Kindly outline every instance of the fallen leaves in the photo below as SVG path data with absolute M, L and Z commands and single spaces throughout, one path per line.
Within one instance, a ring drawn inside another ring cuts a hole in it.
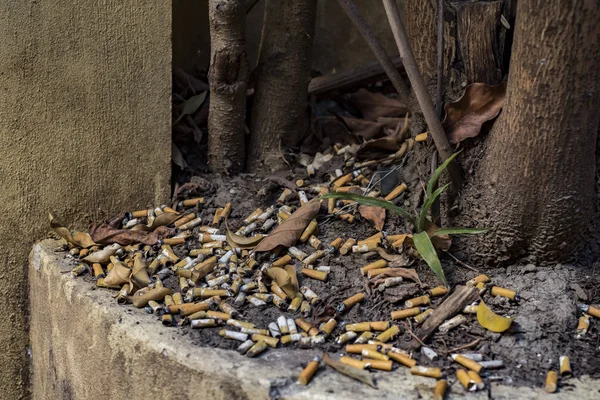
M 506 82 L 498 85 L 489 85 L 481 83 L 476 83 L 469 85 L 466 89 L 464 94 L 458 101 L 445 105 L 446 116 L 443 122 L 443 125 L 449 140 L 451 144 L 456 144 L 468 138 L 477 136 L 480 132 L 483 124 L 497 117 L 502 109 L 504 103 L 506 92 Z
M 69 243 L 75 246 L 83 248 L 87 248 L 96 245 L 96 244 L 88 233 L 80 232 L 71 233 L 68 228 L 64 227 L 61 223 L 57 221 L 52 214 L 49 214 L 50 223 L 51 227 L 58 235 Z
M 287 248 L 293 246 L 300 237 L 305 229 L 313 218 L 318 214 L 320 207 L 320 200 L 316 197 L 298 209 L 285 221 L 271 232 L 254 250 L 256 252 L 272 251 L 278 248 Z
M 363 88 L 347 97 L 347 102 L 352 106 L 359 110 L 364 118 L 368 120 L 375 121 L 380 117 L 400 117 L 405 115 L 408 110 L 406 104 L 394 98 L 390 98 L 379 92 L 371 92 Z
M 227 242 L 231 245 L 237 248 L 244 249 L 252 249 L 256 247 L 264 238 L 264 236 L 260 234 L 254 236 L 248 237 L 241 236 L 234 233 L 230 230 L 226 223 L 226 234 Z
M 380 231 L 383 229 L 385 223 L 386 217 L 386 210 L 380 207 L 360 205 L 358 208 L 358 211 L 362 217 L 372 222 L 375 228 Z
M 157 244 L 159 240 L 168 236 L 172 233 L 172 230 L 164 226 L 161 226 L 151 232 L 134 230 L 118 229 L 104 223 L 92 226 L 90 230 L 91 237 L 97 244 L 106 244 L 117 243 L 121 245 L 128 245 L 134 243 L 140 243 L 149 245 L 153 245 Z
M 205 91 L 197 95 L 191 97 L 184 103 L 182 111 L 178 118 L 176 119 L 175 124 L 179 123 L 184 116 L 193 114 L 199 109 L 206 99 L 208 93 L 209 92 Z
M 323 361 L 329 366 L 341 373 L 353 379 L 357 380 L 375 388 L 375 383 L 371 375 L 367 371 L 352 367 L 332 358 L 328 354 L 324 353 L 323 356 Z
M 383 278 L 400 277 L 411 280 L 421 285 L 421 282 L 419 278 L 418 274 L 415 269 L 399 268 L 394 268 L 390 267 L 389 270 L 377 276 L 372 282 L 377 284 L 379 280 L 382 280 Z
M 279 287 L 291 298 L 295 297 L 299 290 L 299 286 L 296 273 L 295 267 L 292 265 L 286 265 L 284 268 L 276 267 L 271 268 L 266 271 L 267 276 L 269 276 L 272 280 L 276 282 Z
M 496 314 L 485 304 L 482 299 L 479 304 L 477 310 L 477 318 L 480 325 L 485 328 L 493 332 L 500 333 L 504 332 L 509 329 L 512 323 L 512 319 L 507 317 L 503 317 Z

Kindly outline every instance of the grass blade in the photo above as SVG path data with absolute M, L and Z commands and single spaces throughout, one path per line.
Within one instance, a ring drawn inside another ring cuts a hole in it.
M 330 198 L 355 201 L 360 204 L 368 206 L 372 206 L 381 207 L 388 210 L 396 213 L 407 219 L 413 223 L 415 223 L 415 218 L 408 211 L 401 207 L 397 206 L 391 202 L 371 197 L 356 194 L 348 193 L 327 193 L 329 194 L 322 195 L 321 198 L 326 199 Z
M 446 278 L 436 251 L 427 233 L 428 232 L 421 232 L 413 235 L 413 241 L 416 248 L 421 256 L 431 269 L 438 278 L 447 286 Z
M 430 197 L 432 196 L 434 187 L 438 181 L 441 174 L 447 167 L 450 162 L 462 152 L 462 149 L 451 156 L 435 170 L 430 179 L 427 186 L 427 196 Z
M 439 188 L 428 197 L 424 203 L 420 213 L 419 220 L 417 228 L 417 232 L 421 232 L 425 230 L 425 225 L 427 217 L 427 213 L 435 201 L 440 195 L 448 186 L 448 184 Z
M 445 235 L 468 234 L 478 234 L 485 233 L 490 230 L 486 228 L 442 228 L 438 230 L 431 236 Z

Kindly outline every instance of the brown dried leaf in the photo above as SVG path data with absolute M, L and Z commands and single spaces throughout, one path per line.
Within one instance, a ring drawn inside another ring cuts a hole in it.
M 342 119 L 348 128 L 350 132 L 356 135 L 368 140 L 378 138 L 384 136 L 384 131 L 385 125 L 381 123 L 360 119 L 348 117 L 343 117 Z
M 111 245 L 107 246 L 103 249 L 92 253 L 82 260 L 88 263 L 102 263 L 100 264 L 108 263 L 110 259 L 110 256 L 114 255 L 121 247 L 119 244 L 116 243 Z
M 171 289 L 163 287 L 157 287 L 152 289 L 151 289 L 146 292 L 142 295 L 139 294 L 135 296 L 131 296 L 127 298 L 134 306 L 140 308 L 146 306 L 150 300 L 158 301 L 163 300 L 166 295 L 170 295 L 174 292 Z
M 166 212 L 157 216 L 151 220 L 149 224 L 138 224 L 131 228 L 131 230 L 138 231 L 148 231 L 146 232 L 152 231 L 158 228 L 158 227 L 165 226 L 169 225 L 178 219 L 182 217 L 181 213 Z
M 276 267 L 271 268 L 266 271 L 267 276 L 269 276 L 272 280 L 276 282 L 279 287 L 287 294 L 292 298 L 294 298 L 298 292 L 299 288 L 295 268 L 291 265 L 284 268 Z M 292 267 L 291 271 L 288 267 Z
M 260 234 L 250 237 L 244 237 L 231 232 L 226 223 L 226 233 L 227 241 L 232 247 L 236 247 L 242 249 L 252 249 L 258 245 L 264 238 L 264 235 Z
M 371 140 L 363 144 L 356 153 L 357 160 L 374 160 L 387 157 L 397 152 L 400 148 L 402 144 L 402 140 L 395 137 L 389 136 L 387 137 Z
M 62 224 L 56 220 L 52 214 L 49 214 L 50 223 L 51 227 L 58 235 L 69 243 L 77 247 L 86 248 L 96 245 L 88 233 L 80 232 L 76 232 L 72 235 L 68 228 L 67 228 Z
M 375 92 L 371 92 L 363 88 L 348 96 L 348 103 L 359 110 L 365 119 L 375 121 L 380 117 L 400 117 L 405 115 L 408 110 L 406 104 L 396 99 L 390 98 L 381 93 Z
M 360 205 L 358 208 L 360 215 L 364 218 L 372 222 L 373 222 L 375 228 L 380 231 L 383 229 L 385 223 L 386 217 L 386 210 L 380 207 Z
M 104 282 L 108 285 L 121 285 L 128 282 L 132 271 L 124 263 L 119 262 L 113 265 L 113 269 L 106 275 Z
M 299 290 L 299 282 L 298 282 L 296 269 L 294 265 L 286 265 L 284 268 L 290 277 L 290 285 L 291 289 L 286 290 L 286 289 L 282 287 L 282 288 L 291 298 L 295 297 Z
M 448 251 L 451 246 L 452 242 L 450 235 L 437 235 L 433 236 L 435 232 L 441 229 L 437 225 L 427 220 L 425 226 L 425 230 L 429 236 L 432 243 L 435 249 L 442 251 Z
M 277 248 L 287 248 L 294 245 L 310 222 L 318 213 L 320 208 L 320 200 L 316 197 L 298 209 L 285 221 L 271 232 L 255 249 L 256 252 L 271 251 Z
M 495 118 L 499 115 L 504 103 L 506 92 L 506 82 L 496 85 L 489 85 L 481 83 L 476 83 L 469 85 L 466 89 L 464 94 L 458 101 L 445 105 L 446 118 L 442 122 L 450 143 L 455 144 L 460 142 L 468 138 L 477 136 L 480 133 L 482 125 L 486 122 Z
M 140 243 L 149 245 L 153 245 L 157 244 L 158 240 L 168 236 L 172 233 L 172 229 L 162 226 L 151 232 L 129 230 L 112 228 L 107 224 L 104 223 L 92 226 L 90 233 L 93 240 L 99 244 L 104 244 L 117 243 L 121 245 L 128 245 L 134 243 Z
M 328 354 L 324 353 L 323 356 L 323 361 L 329 366 L 341 373 L 349 377 L 364 383 L 376 389 L 375 383 L 370 373 L 364 370 L 358 368 L 352 367 L 332 358 Z
M 402 266 L 409 265 L 410 261 L 407 256 L 406 256 L 402 254 L 392 254 L 388 253 L 382 248 L 376 247 L 378 248 L 373 249 L 373 251 L 377 252 L 382 258 L 389 262 L 400 263 L 404 263 L 401 265 L 394 265 L 397 266 Z

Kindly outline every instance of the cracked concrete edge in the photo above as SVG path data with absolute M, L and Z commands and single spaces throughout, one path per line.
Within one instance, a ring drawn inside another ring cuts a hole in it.
M 129 306 L 119 306 L 113 298 L 114 292 L 100 289 L 92 290 L 95 286 L 81 278 L 74 279 L 67 272 L 74 266 L 54 251 L 60 242 L 45 240 L 35 245 L 30 255 L 31 346 L 33 361 L 33 399 L 61 398 L 94 399 L 117 398 L 141 399 L 150 396 L 163 399 L 189 399 L 201 397 L 215 399 L 266 399 L 271 398 L 300 399 L 343 399 L 347 398 L 410 399 L 430 399 L 436 382 L 430 379 L 411 376 L 405 368 L 385 373 L 375 373 L 378 389 L 372 389 L 322 366 L 308 388 L 297 385 L 296 378 L 302 367 L 318 352 L 305 350 L 269 350 L 257 359 L 249 359 L 229 350 L 196 347 L 177 328 L 165 328 L 152 316 Z M 489 390 L 467 395 L 472 399 L 540 399 L 592 399 L 600 397 L 600 382 L 584 377 L 570 380 L 568 387 L 551 396 L 539 389 L 493 384 Z M 466 393 L 455 383 L 447 399 L 462 398 Z

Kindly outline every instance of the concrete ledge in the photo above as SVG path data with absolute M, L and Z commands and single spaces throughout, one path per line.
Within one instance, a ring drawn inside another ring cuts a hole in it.
M 245 358 L 233 351 L 194 346 L 174 328 L 165 328 L 144 311 L 118 305 L 107 290 L 92 290 L 94 285 L 66 274 L 74 266 L 53 251 L 61 242 L 46 240 L 35 245 L 29 258 L 31 317 L 30 337 L 33 362 L 33 399 L 40 399 L 226 399 L 267 399 L 274 398 L 297 399 L 419 399 L 430 399 L 435 381 L 431 379 L 412 377 L 404 367 L 392 372 L 375 374 L 379 390 L 372 389 L 328 369 L 320 370 L 308 387 L 299 386 L 295 381 L 303 363 L 308 362 L 317 352 L 285 349 L 270 350 L 256 359 Z M 536 399 L 540 398 L 563 399 L 600 399 L 600 383 L 585 377 L 571 380 L 569 387 L 556 394 L 547 395 L 539 389 L 521 388 L 493 385 L 489 391 L 467 395 L 471 399 Z M 465 392 L 455 383 L 448 399 L 463 398 Z

